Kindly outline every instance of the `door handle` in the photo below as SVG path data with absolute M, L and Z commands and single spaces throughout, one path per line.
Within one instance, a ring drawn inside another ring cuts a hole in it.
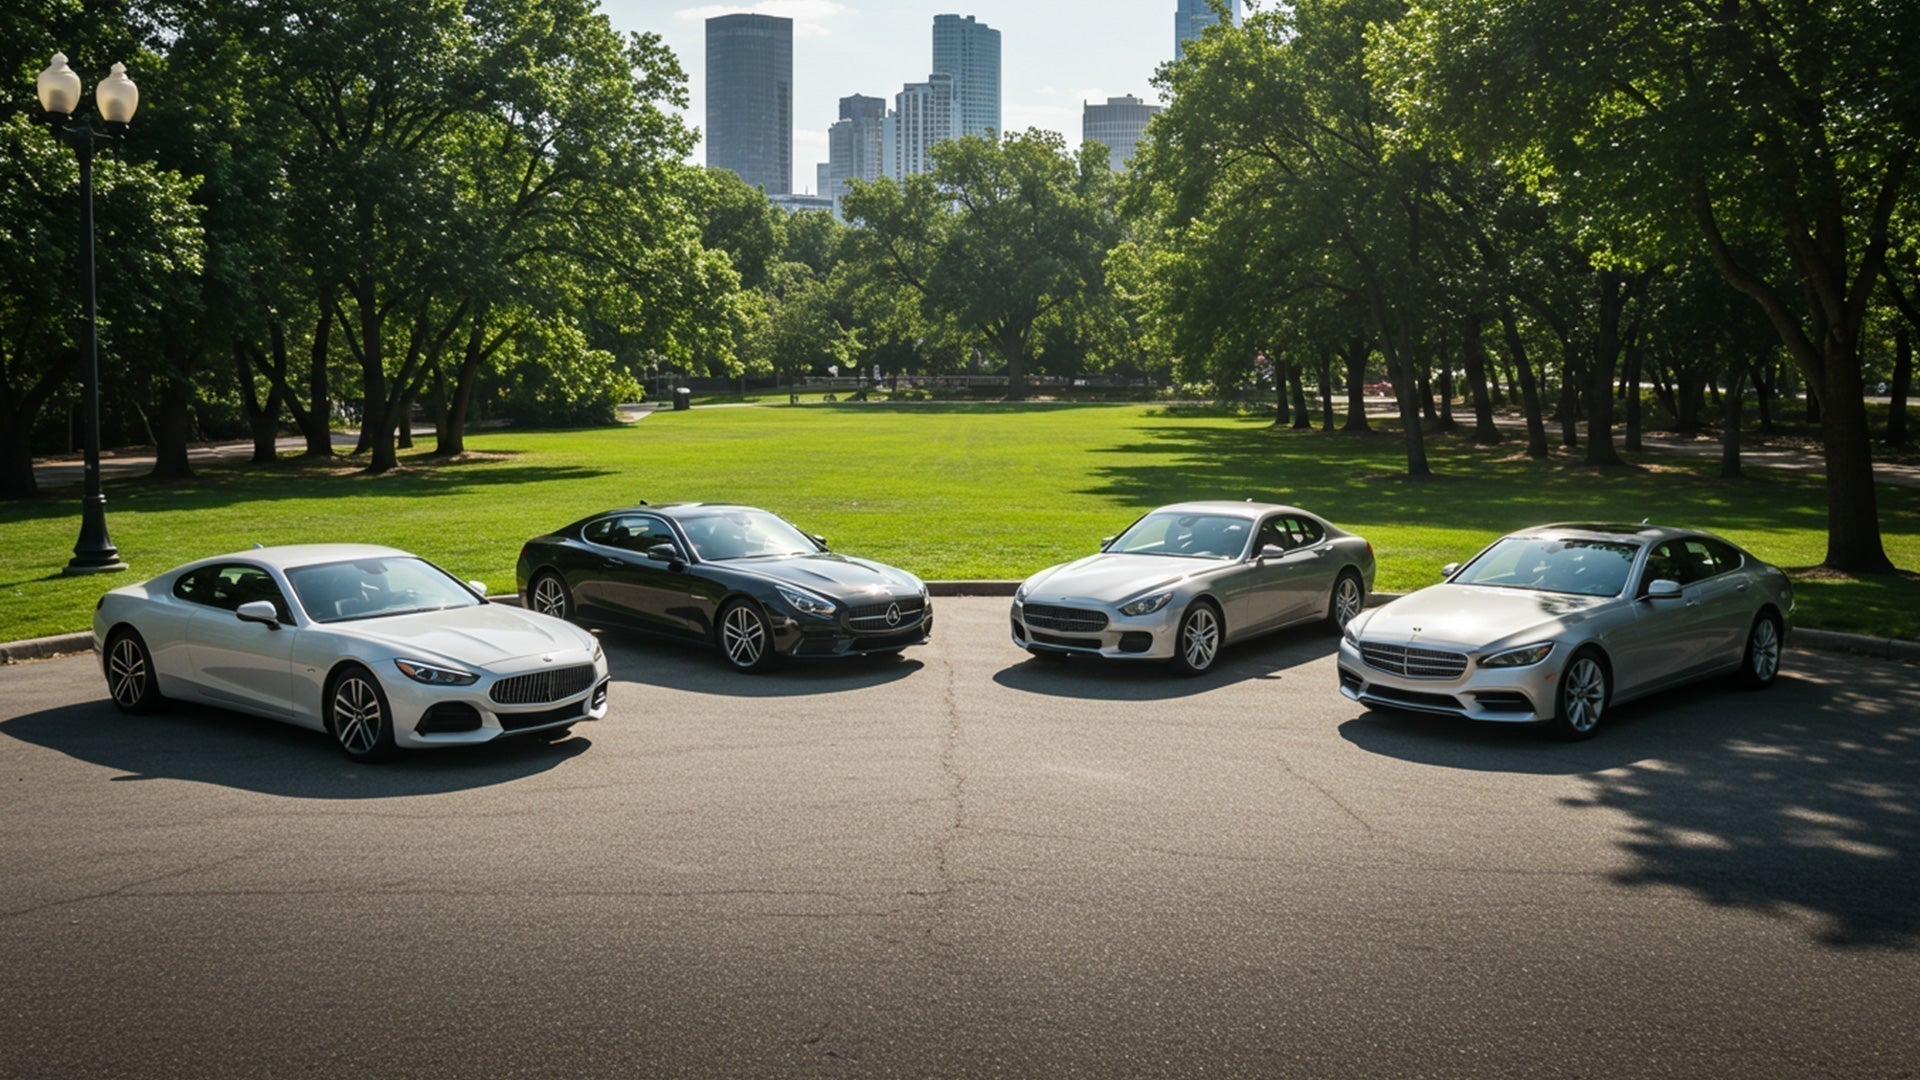
M 614 559 L 606 558 L 601 561 L 602 569 L 620 569 L 626 566 L 624 562 Z

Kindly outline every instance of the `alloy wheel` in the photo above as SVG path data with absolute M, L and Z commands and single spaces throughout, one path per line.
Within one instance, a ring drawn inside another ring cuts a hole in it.
M 536 612 L 558 618 L 567 618 L 570 604 L 565 585 L 558 577 L 549 574 L 541 576 L 534 584 L 531 591 L 532 607 Z
M 723 619 L 722 630 L 723 647 L 729 660 L 739 668 L 751 668 L 760 662 L 766 647 L 766 627 L 759 615 L 748 604 L 740 603 L 730 608 Z
M 1361 611 L 1364 601 L 1363 593 L 1359 580 L 1349 575 L 1340 578 L 1336 584 L 1332 607 L 1335 627 L 1342 629 Z
M 1749 681 L 1756 686 L 1764 686 L 1772 682 L 1778 671 L 1781 657 L 1781 645 L 1779 629 L 1773 619 L 1763 615 L 1754 622 L 1748 645 Z
M 1179 644 L 1186 668 L 1197 673 L 1207 670 L 1213 663 L 1219 647 L 1219 622 L 1211 607 L 1203 603 L 1193 608 L 1182 621 Z
M 1579 656 L 1571 663 L 1563 674 L 1564 721 L 1571 730 L 1578 733 L 1591 732 L 1600 721 L 1607 695 L 1606 676 L 1600 664 L 1590 656 Z
M 385 719 L 378 690 L 360 675 L 347 675 L 337 684 L 332 701 L 332 720 L 336 737 L 344 750 L 351 756 L 360 757 L 372 754 L 379 744 L 384 727 Z
M 133 709 L 142 705 L 151 672 L 145 650 L 138 640 L 130 636 L 122 636 L 113 643 L 108 660 L 108 679 L 110 692 L 116 704 L 124 709 Z

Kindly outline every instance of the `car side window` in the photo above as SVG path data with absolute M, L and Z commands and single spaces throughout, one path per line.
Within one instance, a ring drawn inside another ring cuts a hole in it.
M 1745 560 L 1743 554 L 1731 545 L 1714 539 L 1704 538 L 1695 542 L 1705 551 L 1707 557 L 1712 560 L 1715 574 L 1727 573 L 1743 566 Z
M 1288 550 L 1294 545 L 1282 517 L 1274 516 L 1264 521 L 1260 528 L 1258 540 L 1259 547 L 1273 546 Z
M 583 539 L 593 544 L 609 545 L 611 541 L 610 536 L 616 520 L 612 518 L 604 518 L 590 523 L 583 530 Z
M 1297 537 L 1297 546 L 1309 546 L 1317 543 L 1324 539 L 1324 532 L 1316 521 L 1302 517 L 1289 517 L 1287 521 L 1289 528 Z
M 666 523 L 660 519 L 643 516 L 620 518 L 613 528 L 612 546 L 643 554 L 655 545 L 662 543 L 673 544 L 677 553 L 679 546 Z
M 264 600 L 273 603 L 278 618 L 283 622 L 291 621 L 290 609 L 284 595 L 269 573 L 262 568 L 241 564 L 227 564 L 199 570 L 176 583 L 175 595 L 192 602 L 234 612 L 244 603 Z
M 1700 578 L 1683 541 L 1669 541 L 1656 546 L 1649 555 L 1639 591 L 1644 596 L 1654 580 L 1670 580 L 1684 586 Z

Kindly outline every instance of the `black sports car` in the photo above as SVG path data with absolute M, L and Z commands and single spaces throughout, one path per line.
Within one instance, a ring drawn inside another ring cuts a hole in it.
M 525 543 L 515 568 L 519 590 L 528 609 L 583 623 L 714 644 L 738 670 L 759 672 L 785 658 L 894 653 L 927 641 L 934 621 L 926 587 L 916 576 L 886 565 L 829 552 L 822 537 L 807 535 L 771 512 L 739 505 L 686 503 L 652 506 L 642 503 L 636 507 L 606 511 Z

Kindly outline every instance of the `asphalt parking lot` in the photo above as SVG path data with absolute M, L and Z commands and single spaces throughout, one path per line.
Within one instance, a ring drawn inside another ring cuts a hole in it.
M 1004 599 L 942 599 L 936 640 L 898 660 L 810 666 L 743 678 L 704 653 L 606 638 L 616 683 L 612 716 L 556 744 L 517 742 L 356 767 L 317 734 L 198 708 L 132 719 L 112 710 L 90 656 L 0 667 L 0 1077 L 184 1076 L 1087 1076 L 1915 1076 L 1920 1050 L 1920 667 L 1794 649 L 1775 688 L 1756 695 L 1709 684 L 1622 708 L 1597 740 L 1568 746 L 1521 731 L 1365 711 L 1335 694 L 1331 634 L 1306 629 L 1228 651 L 1210 676 L 1190 681 L 1157 669 L 1029 660 L 1006 640 Z

